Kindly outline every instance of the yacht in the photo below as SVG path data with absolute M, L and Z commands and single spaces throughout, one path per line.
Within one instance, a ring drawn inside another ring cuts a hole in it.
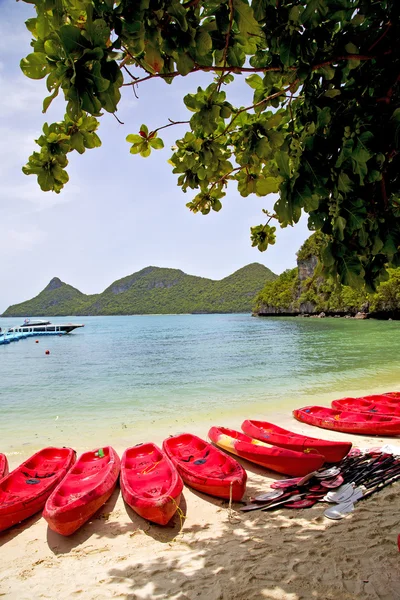
M 24 334 L 40 335 L 51 334 L 66 334 L 79 327 L 84 327 L 84 324 L 61 323 L 53 324 L 50 321 L 25 319 L 23 324 L 19 326 L 10 328 L 7 330 L 7 334 L 13 334 L 15 335 L 22 334 L 21 337 L 25 337 Z

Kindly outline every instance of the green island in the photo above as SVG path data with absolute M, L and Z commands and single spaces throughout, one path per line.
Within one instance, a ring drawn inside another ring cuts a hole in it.
M 254 297 L 263 287 L 267 281 L 272 281 L 278 277 L 266 267 L 258 263 L 253 263 L 242 268 L 220 281 L 189 275 L 180 270 L 150 266 L 114 282 L 100 294 L 86 295 L 70 285 L 64 283 L 58 278 L 53 278 L 43 291 L 33 299 L 11 306 L 4 312 L 3 317 L 20 317 L 30 315 L 42 316 L 47 315 L 57 316 L 70 315 L 111 315 L 193 313 L 227 313 L 250 312 L 254 304 Z
M 368 315 L 383 318 L 398 318 L 400 311 L 400 268 L 388 268 L 388 278 L 377 287 L 376 292 L 368 292 L 365 286 L 354 288 L 340 284 L 336 279 L 325 275 L 319 257 L 324 247 L 324 236 L 318 231 L 308 238 L 297 253 L 297 267 L 283 272 L 278 278 L 267 282 L 265 286 L 257 296 L 255 302 L 254 312 L 259 315 L 283 314 L 288 315 L 297 314 L 355 315 L 360 312 L 359 317 Z

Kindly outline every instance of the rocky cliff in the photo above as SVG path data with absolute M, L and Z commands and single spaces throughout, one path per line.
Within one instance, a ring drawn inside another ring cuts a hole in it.
M 370 298 L 365 290 L 354 290 L 326 279 L 319 273 L 319 251 L 322 241 L 321 233 L 315 233 L 303 244 L 297 255 L 297 268 L 287 271 L 274 281 L 268 283 L 258 296 L 255 313 L 261 316 L 276 315 L 317 315 L 321 313 L 336 315 L 355 315 L 360 312 L 368 312 Z

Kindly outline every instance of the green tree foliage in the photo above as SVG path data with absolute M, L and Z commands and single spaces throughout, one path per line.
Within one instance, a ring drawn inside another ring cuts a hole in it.
M 298 268 L 284 271 L 276 280 L 268 282 L 256 297 L 255 313 L 263 307 L 269 307 L 281 312 L 297 312 L 299 309 L 298 295 L 300 283 L 298 277 Z
M 378 288 L 377 293 L 371 296 L 370 305 L 370 310 L 374 312 L 386 312 L 391 311 L 396 312 L 400 312 L 400 268 L 396 269 L 389 269 L 389 277 L 388 281 L 381 283 Z
M 251 243 L 262 251 L 275 242 L 275 224 L 285 227 L 297 223 L 303 211 L 308 214 L 309 229 L 326 234 L 322 256 L 325 275 L 339 278 L 342 284 L 355 286 L 363 281 L 370 288 L 387 275 L 386 266 L 400 265 L 400 2 L 396 0 L 184 0 L 25 0 L 35 5 L 37 16 L 26 21 L 32 36 L 32 52 L 20 62 L 23 72 L 32 79 L 46 78 L 49 95 L 43 102 L 43 112 L 61 91 L 67 104 L 65 121 L 45 126 L 38 142 L 40 150 L 32 154 L 23 172 L 36 175 L 42 190 L 59 192 L 67 181 L 68 152 L 82 152 L 101 143 L 95 132 L 102 112 L 116 113 L 122 85 L 135 87 L 156 76 L 171 84 L 175 78 L 200 71 L 213 73 L 215 79 L 207 86 L 186 95 L 184 101 L 190 115 L 187 131 L 176 143 L 170 160 L 180 188 L 193 194 L 187 207 L 203 214 L 220 210 L 228 183 L 234 182 L 242 196 L 278 193 L 278 199 L 262 224 L 251 228 Z M 164 145 L 157 132 L 176 123 L 172 121 L 162 127 L 142 125 L 127 137 L 132 153 L 147 156 Z M 228 100 L 229 85 L 240 74 L 247 74 L 246 82 L 253 92 L 253 100 L 250 106 L 235 106 Z
M 100 294 L 87 295 L 55 278 L 38 296 L 25 302 L 11 306 L 6 310 L 3 316 L 18 317 L 31 316 L 82 315 L 108 315 L 194 313 L 220 313 L 251 312 L 254 301 L 254 297 L 262 288 L 266 281 L 276 279 L 276 275 L 263 265 L 254 263 L 242 268 L 231 275 L 219 281 L 188 275 L 179 270 L 153 267 L 148 267 L 136 273 L 116 281 Z

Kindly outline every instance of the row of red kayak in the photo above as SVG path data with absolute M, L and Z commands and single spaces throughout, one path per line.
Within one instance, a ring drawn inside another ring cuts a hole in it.
M 6 456 L 0 454 L 0 532 L 41 510 L 51 529 L 63 535 L 70 535 L 88 520 L 110 497 L 119 478 L 124 501 L 141 516 L 153 522 L 164 525 L 170 520 L 178 508 L 184 482 L 200 492 L 233 501 L 240 501 L 245 491 L 247 477 L 246 472 L 236 460 L 209 443 L 191 434 L 182 434 L 165 439 L 162 450 L 152 443 L 140 444 L 125 450 L 121 460 L 111 446 L 82 454 L 77 461 L 75 451 L 69 448 L 45 448 L 34 455 L 9 474 Z M 212 427 L 209 432 L 210 440 L 225 450 L 275 471 L 295 476 L 303 476 L 321 467 L 324 462 L 338 462 L 351 450 L 351 442 L 332 442 L 298 435 L 266 422 L 246 420 L 242 425 L 243 433 L 225 428 Z
M 400 392 L 391 392 L 386 394 L 366 396 L 358 398 L 344 398 L 332 402 L 332 408 L 317 406 L 309 406 L 294 410 L 293 414 L 295 418 L 302 422 L 319 427 L 346 433 L 373 435 L 383 435 L 395 436 L 400 435 Z

